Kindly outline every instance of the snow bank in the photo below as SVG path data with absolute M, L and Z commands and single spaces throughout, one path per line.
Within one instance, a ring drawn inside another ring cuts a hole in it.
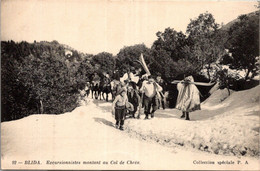
M 172 146 L 179 145 L 185 148 L 194 148 L 212 153 L 219 154 L 242 156 L 259 156 L 259 111 L 260 113 L 259 104 L 259 98 L 260 86 L 256 87 L 246 91 L 234 92 L 229 96 L 227 98 L 227 90 L 219 90 L 214 92 L 209 99 L 202 104 L 202 111 L 191 112 L 191 118 L 203 118 L 205 115 L 209 117 L 205 119 L 198 119 L 194 121 L 187 121 L 179 119 L 181 112 L 174 109 L 165 111 L 159 110 L 155 113 L 155 118 L 147 121 L 145 120 L 127 120 L 126 124 L 128 128 L 127 131 L 134 136 L 144 139 L 149 139 L 168 146 Z M 160 118 L 161 113 L 167 113 L 170 117 Z
M 235 92 L 223 102 L 231 105 L 226 107 L 227 111 L 220 115 L 209 118 L 205 120 L 199 120 L 190 122 L 179 119 L 180 111 L 168 109 L 158 111 L 154 119 L 148 120 L 126 119 L 126 131 L 121 131 L 114 128 L 115 121 L 111 113 L 111 103 L 95 100 L 88 99 L 84 105 L 77 108 L 74 111 L 58 115 L 32 115 L 19 120 L 1 123 L 1 164 L 3 169 L 68 169 L 79 169 L 83 170 L 90 169 L 101 169 L 138 170 L 157 169 L 161 170 L 170 169 L 182 170 L 186 169 L 193 170 L 202 170 L 206 168 L 220 170 L 233 170 L 238 168 L 243 170 L 259 168 L 259 160 L 248 156 L 244 157 L 216 155 L 221 154 L 247 155 L 254 156 L 259 152 L 257 146 L 259 133 L 251 128 L 259 127 L 258 118 L 255 113 L 251 113 L 251 111 L 258 112 L 257 100 L 255 95 L 259 88 L 254 93 L 249 91 L 239 92 Z M 85 161 L 105 161 L 109 162 L 122 160 L 126 162 L 131 161 L 136 161 L 141 164 L 117 165 L 110 164 L 96 165 L 51 165 L 46 163 L 46 161 L 80 161 L 81 163 Z M 12 160 L 23 161 L 32 159 L 41 161 L 41 165 L 12 165 Z M 222 161 L 238 161 L 236 160 L 248 161 L 250 165 L 234 165 L 216 164 Z M 212 114 L 221 109 L 208 111 L 204 109 L 190 116 L 193 117 L 206 114 L 205 112 Z M 217 162 L 214 165 L 194 164 L 194 162 L 209 161 Z M 244 97 L 244 106 L 237 102 L 237 97 Z M 213 154 L 201 152 L 210 150 Z M 194 150 L 194 148 L 202 150 L 203 151 Z
M 215 105 L 218 105 L 223 101 L 229 96 L 229 92 L 228 92 L 227 88 L 223 89 L 224 90 L 219 89 L 213 92 L 210 97 L 205 100 L 205 101 L 201 104 L 205 106 L 209 106 L 211 107 Z M 230 90 L 230 94 L 234 93 L 232 92 L 234 91 Z

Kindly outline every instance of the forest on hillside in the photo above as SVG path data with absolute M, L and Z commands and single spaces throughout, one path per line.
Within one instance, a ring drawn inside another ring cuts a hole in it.
M 216 81 L 220 83 L 220 87 L 240 90 L 248 88 L 251 80 L 258 74 L 259 58 L 259 11 L 239 16 L 234 23 L 224 26 L 220 26 L 215 20 L 212 14 L 208 12 L 201 14 L 196 18 L 192 19 L 188 25 L 185 33 L 176 31 L 175 29 L 170 27 L 156 33 L 157 38 L 149 49 L 143 44 L 123 47 L 116 55 L 106 52 L 102 52 L 95 55 L 91 54 L 85 54 L 64 45 L 55 40 L 51 42 L 43 41 L 31 43 L 25 42 L 1 41 L 1 114 L 1 121 L 7 121 L 21 118 L 28 115 L 37 113 L 46 114 L 57 114 L 71 111 L 77 107 L 77 103 L 79 92 L 91 78 L 94 72 L 97 72 L 101 77 L 105 71 L 113 78 L 114 71 L 118 70 L 122 75 L 130 67 L 140 67 L 138 63 L 134 62 L 142 52 L 152 75 L 161 75 L 164 80 L 168 83 L 175 79 L 182 79 L 184 75 L 193 75 L 196 81 Z M 246 74 L 242 77 L 232 71 L 242 71 Z M 202 93 L 206 95 L 208 90 Z M 225 67 L 223 66 L 228 66 L 230 70 Z

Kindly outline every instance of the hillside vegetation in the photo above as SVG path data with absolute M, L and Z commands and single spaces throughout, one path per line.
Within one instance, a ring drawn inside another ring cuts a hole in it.
M 191 20 L 187 27 L 186 33 L 178 32 L 172 28 L 167 28 L 163 31 L 156 32 L 157 37 L 150 49 L 143 44 L 123 47 L 116 56 L 106 52 L 102 52 L 94 55 L 82 53 L 66 45 L 61 44 L 56 41 L 48 42 L 44 41 L 31 43 L 25 42 L 1 41 L 1 81 L 2 85 L 1 92 L 1 103 L 2 114 L 1 121 L 6 121 L 20 118 L 35 113 L 48 113 L 57 114 L 67 112 L 73 110 L 78 104 L 79 90 L 85 86 L 86 82 L 91 80 L 93 73 L 96 72 L 102 77 L 104 72 L 108 73 L 112 78 L 115 78 L 113 74 L 117 71 L 121 75 L 128 70 L 131 66 L 137 68 L 141 67 L 138 63 L 134 62 L 143 53 L 146 62 L 153 76 L 161 75 L 164 80 L 168 83 L 175 79 L 183 79 L 185 75 L 193 75 L 196 81 L 218 81 L 221 88 L 241 90 L 248 88 L 250 84 L 252 88 L 257 83 L 251 84 L 250 82 L 257 74 L 259 48 L 259 12 L 255 12 L 248 15 L 239 16 L 238 19 L 227 27 L 221 27 L 216 23 L 212 14 L 206 12 Z M 226 66 L 236 71 L 242 71 L 246 73 L 243 78 L 239 77 L 222 66 Z M 207 98 L 209 89 L 199 88 L 203 96 L 203 100 Z M 168 84 L 167 91 L 174 91 L 174 86 Z M 174 99 L 174 97 L 169 97 L 169 99 Z

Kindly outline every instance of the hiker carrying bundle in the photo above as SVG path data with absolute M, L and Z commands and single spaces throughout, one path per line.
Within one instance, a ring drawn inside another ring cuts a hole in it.
M 189 112 L 195 111 L 196 110 L 200 110 L 200 93 L 195 84 L 191 84 L 191 82 L 194 82 L 194 80 L 192 76 L 188 76 L 182 81 L 177 84 L 178 94 L 178 96 L 176 104 L 176 108 L 182 111 L 183 115 L 180 117 L 183 118 L 186 116 L 185 120 L 190 120 L 189 116 Z
M 159 99 L 158 99 L 160 95 L 158 93 L 162 91 L 162 87 L 156 83 L 152 77 L 150 75 L 148 78 L 148 81 L 144 81 L 140 90 L 141 93 L 143 93 L 143 99 L 142 99 L 144 102 L 144 107 L 145 119 L 148 119 L 148 115 L 151 114 L 151 118 L 155 117 L 154 116 L 154 112 L 158 109 L 159 104 Z M 151 108 L 152 106 L 152 110 L 151 112 Z

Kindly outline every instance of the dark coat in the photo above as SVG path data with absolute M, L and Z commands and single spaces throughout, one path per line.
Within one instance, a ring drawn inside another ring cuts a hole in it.
M 134 105 L 138 105 L 140 102 L 140 97 L 137 91 L 138 90 L 133 90 L 133 94 L 130 93 L 132 92 L 128 92 L 127 94 L 128 98 L 128 101 Z

